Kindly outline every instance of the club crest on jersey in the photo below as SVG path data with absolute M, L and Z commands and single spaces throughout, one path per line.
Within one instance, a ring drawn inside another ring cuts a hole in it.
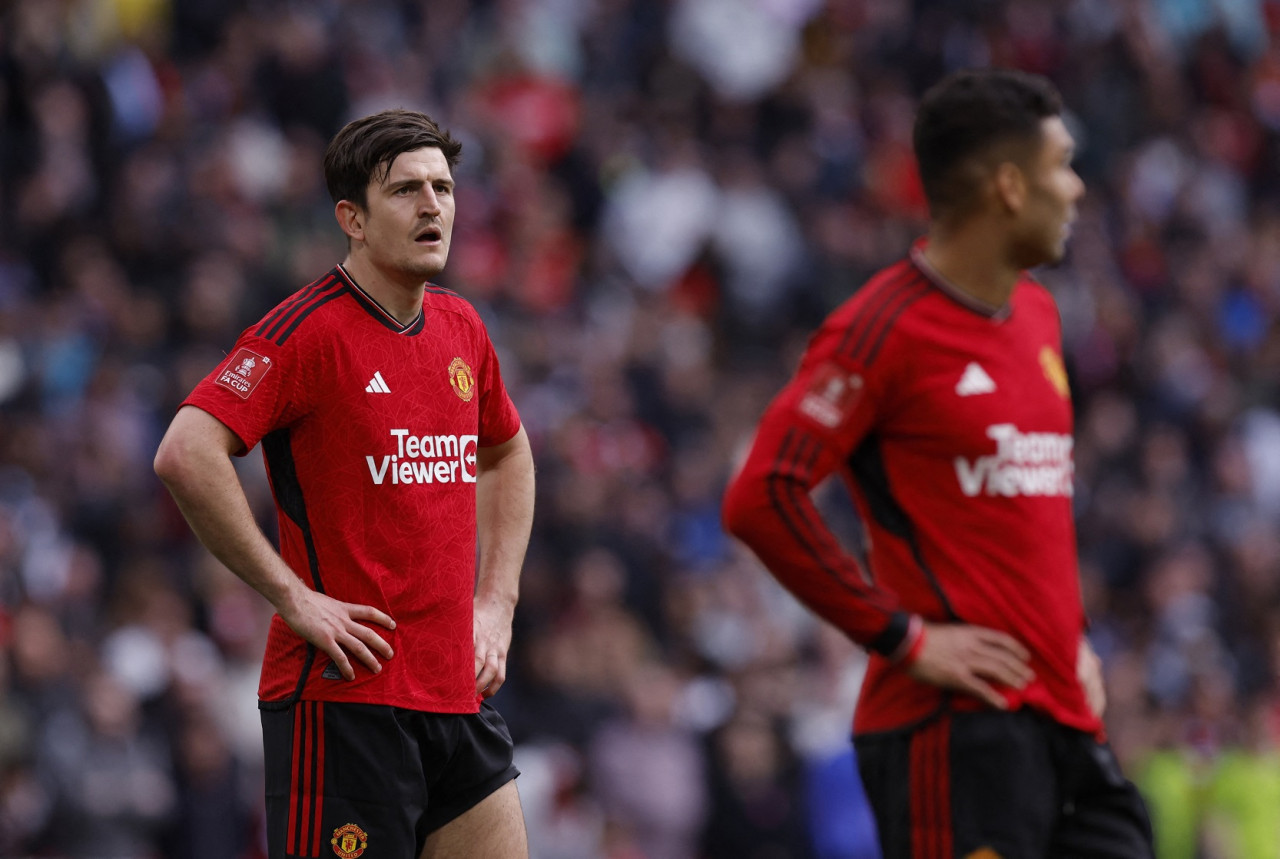
M 240 348 L 224 366 L 215 382 L 220 385 L 234 392 L 242 399 L 247 399 L 272 366 L 271 359 L 260 355 L 246 348 Z
M 360 827 L 352 823 L 348 823 L 334 830 L 333 836 L 330 843 L 335 854 L 343 859 L 353 859 L 362 855 L 367 848 L 368 836 Z
M 461 357 L 455 357 L 448 368 L 449 381 L 456 394 L 465 402 L 470 402 L 474 395 L 475 387 L 475 380 L 471 369 Z
M 1047 379 L 1062 398 L 1067 399 L 1070 394 L 1068 378 L 1062 358 L 1054 349 L 1047 345 L 1042 347 L 1039 354 L 1039 362 Z
M 861 397 L 865 382 L 859 374 L 849 372 L 836 363 L 827 363 L 817 369 L 808 389 L 798 405 L 799 411 L 820 425 L 829 428 L 835 428 L 853 411 Z

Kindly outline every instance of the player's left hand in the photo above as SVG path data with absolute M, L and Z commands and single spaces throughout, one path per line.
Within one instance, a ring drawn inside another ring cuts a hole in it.
M 475 650 L 476 687 L 478 693 L 487 699 L 495 694 L 505 681 L 508 650 L 512 637 L 512 609 L 498 601 L 477 599 L 474 606 L 473 634 Z
M 1094 715 L 1101 719 L 1106 708 L 1106 694 L 1101 661 L 1086 637 L 1081 636 L 1077 662 L 1077 676 L 1084 690 L 1087 702 Z

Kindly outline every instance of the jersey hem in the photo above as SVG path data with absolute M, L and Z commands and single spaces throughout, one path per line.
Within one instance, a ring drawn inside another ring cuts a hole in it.
M 279 709 L 301 701 L 314 701 L 339 704 L 361 704 L 396 707 L 420 712 L 446 714 L 474 714 L 480 711 L 479 699 L 473 699 L 465 703 L 454 701 L 424 701 L 400 697 L 381 697 L 374 699 L 358 699 L 337 698 L 311 695 L 304 692 L 301 696 L 292 695 L 279 699 L 269 700 L 258 698 L 258 707 L 261 711 Z

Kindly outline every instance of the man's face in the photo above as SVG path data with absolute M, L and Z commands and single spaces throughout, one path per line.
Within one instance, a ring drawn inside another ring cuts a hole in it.
M 1027 193 L 1024 206 L 1018 214 L 1014 237 L 1019 266 L 1026 268 L 1061 261 L 1076 213 L 1076 204 L 1084 193 L 1084 184 L 1072 167 L 1075 142 L 1060 117 L 1050 117 L 1042 120 L 1040 145 L 1025 166 Z
M 455 215 L 454 184 L 446 158 L 439 148 L 425 147 L 397 155 L 385 180 L 378 182 L 376 174 L 367 187 L 363 238 L 371 263 L 396 280 L 427 281 L 439 274 L 446 265 Z

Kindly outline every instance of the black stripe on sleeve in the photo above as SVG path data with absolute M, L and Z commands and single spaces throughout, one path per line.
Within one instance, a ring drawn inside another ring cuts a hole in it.
M 903 285 L 913 280 L 916 275 L 908 268 L 874 281 L 863 288 L 866 293 L 865 301 L 846 331 L 837 350 L 839 354 L 856 351 L 855 337 L 860 342 L 865 338 L 867 330 L 875 325 L 885 307 L 895 299 Z
M 317 309 L 331 301 L 349 294 L 354 294 L 344 284 L 342 288 L 317 298 L 301 311 L 276 339 L 277 345 L 283 345 L 291 335 L 307 317 Z
M 317 306 L 342 294 L 346 288 L 344 284 L 336 280 L 325 287 L 323 291 L 318 291 L 304 302 L 299 303 L 286 314 L 282 315 L 268 330 L 265 336 L 281 344 L 285 338 L 279 334 L 284 325 L 290 325 L 287 331 L 292 331 L 296 326 L 297 320 L 306 316 Z
M 859 332 L 859 337 L 848 352 L 841 352 L 853 360 L 869 364 L 873 358 L 884 338 L 904 309 L 929 292 L 929 285 L 922 275 L 913 269 L 897 285 L 890 296 L 878 306 L 873 316 L 863 324 L 851 326 L 851 333 L 856 328 Z
M 798 461 L 806 438 L 792 428 L 784 439 L 767 482 L 771 505 L 784 525 L 804 552 L 810 556 L 827 575 L 831 583 L 855 598 L 867 602 L 867 607 L 873 609 L 878 607 L 868 598 L 872 595 L 860 576 L 853 582 L 841 557 L 834 564 L 822 544 L 827 541 L 810 521 L 802 495 L 807 491 L 796 479 L 783 474 L 782 469 L 785 463 Z
M 903 312 L 929 292 L 929 288 L 927 282 L 922 281 L 923 289 L 915 291 L 896 308 L 886 322 L 863 360 L 866 366 L 872 364 L 875 360 L 887 336 Z
M 331 285 L 335 278 L 332 273 L 326 277 L 316 281 L 306 287 L 274 309 L 266 316 L 255 331 L 256 336 L 269 336 L 265 333 L 273 326 L 289 315 L 300 305 L 311 299 L 314 295 Z

